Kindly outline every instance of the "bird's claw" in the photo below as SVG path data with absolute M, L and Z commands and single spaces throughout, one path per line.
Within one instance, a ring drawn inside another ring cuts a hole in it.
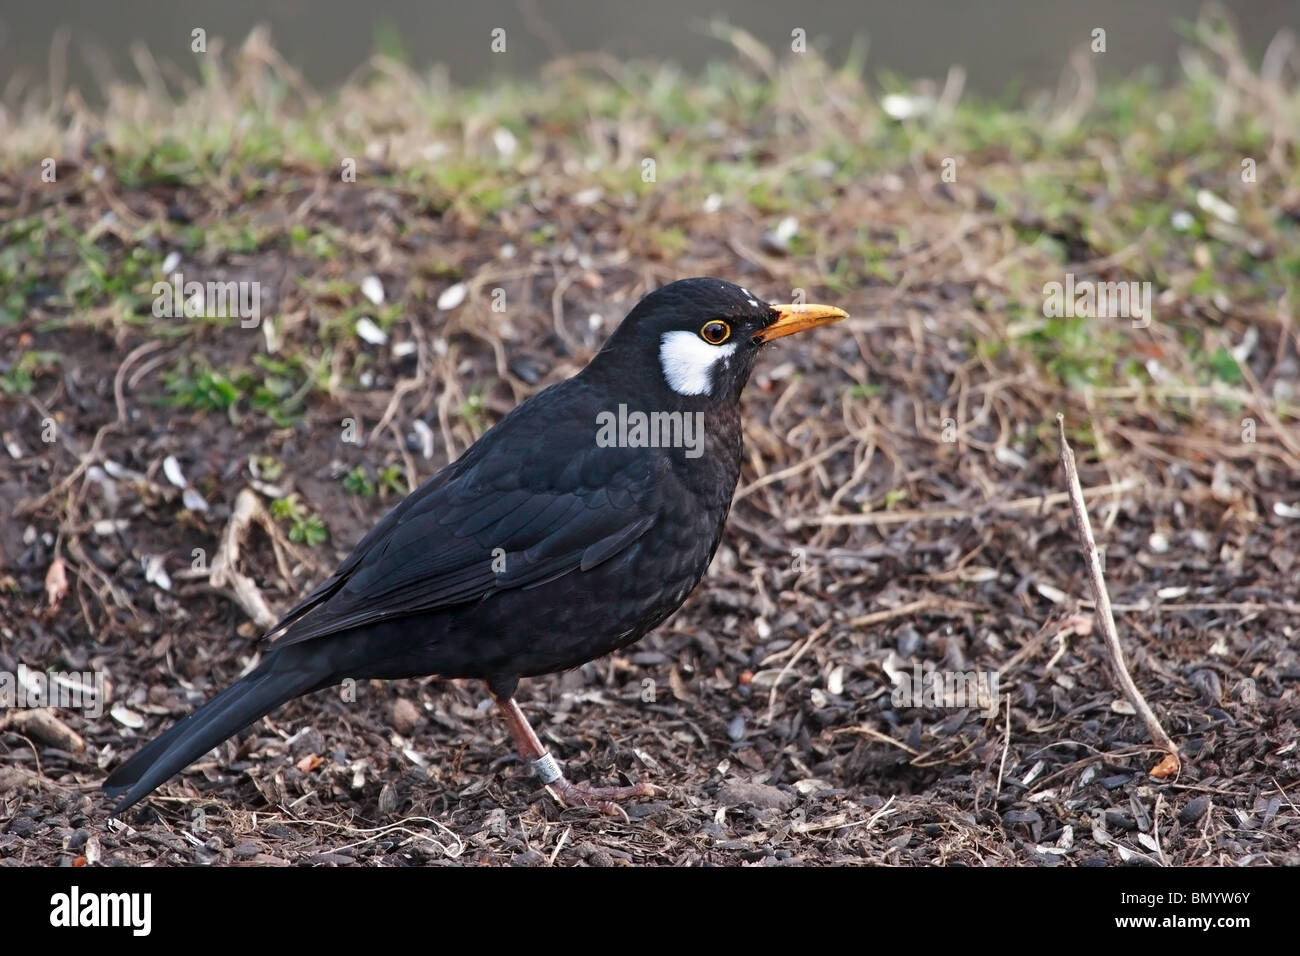
M 623 787 L 611 787 L 595 788 L 572 783 L 561 777 L 547 786 L 548 791 L 566 808 L 583 807 L 595 809 L 606 816 L 621 816 L 624 822 L 630 822 L 626 812 L 617 802 L 653 796 L 655 792 L 647 777 L 642 777 L 635 785 Z

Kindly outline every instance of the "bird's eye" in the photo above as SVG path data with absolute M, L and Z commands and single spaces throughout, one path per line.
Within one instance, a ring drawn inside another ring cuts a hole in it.
M 720 345 L 726 342 L 731 334 L 731 328 L 728 323 L 720 320 L 711 320 L 702 327 L 699 334 L 706 342 L 712 345 Z

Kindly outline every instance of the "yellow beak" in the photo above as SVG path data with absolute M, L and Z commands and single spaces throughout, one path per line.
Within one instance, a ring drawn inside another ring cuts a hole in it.
M 847 312 L 831 306 L 815 304 L 787 304 L 771 306 L 779 313 L 776 321 L 762 330 L 754 337 L 757 342 L 764 343 L 818 326 L 833 323 L 849 317 Z

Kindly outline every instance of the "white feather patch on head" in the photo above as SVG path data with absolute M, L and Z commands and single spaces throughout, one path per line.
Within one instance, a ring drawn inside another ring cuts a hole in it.
M 736 351 L 737 343 L 733 341 L 717 346 L 711 345 L 692 332 L 680 330 L 663 333 L 659 355 L 664 377 L 671 388 L 679 394 L 688 396 L 709 394 L 712 388 L 713 368 Z

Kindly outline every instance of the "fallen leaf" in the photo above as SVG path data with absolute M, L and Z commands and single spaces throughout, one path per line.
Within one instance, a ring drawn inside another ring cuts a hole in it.
M 1181 768 L 1180 760 L 1176 754 L 1168 753 L 1157 766 L 1150 771 L 1150 776 L 1162 780 L 1166 779 L 1178 773 Z
M 303 757 L 296 765 L 299 771 L 305 774 L 312 772 L 324 762 L 323 758 L 313 752 Z
M 66 567 L 61 558 L 56 557 L 49 567 L 44 582 L 48 603 L 51 610 L 56 609 L 68 592 L 68 584 L 66 574 Z

